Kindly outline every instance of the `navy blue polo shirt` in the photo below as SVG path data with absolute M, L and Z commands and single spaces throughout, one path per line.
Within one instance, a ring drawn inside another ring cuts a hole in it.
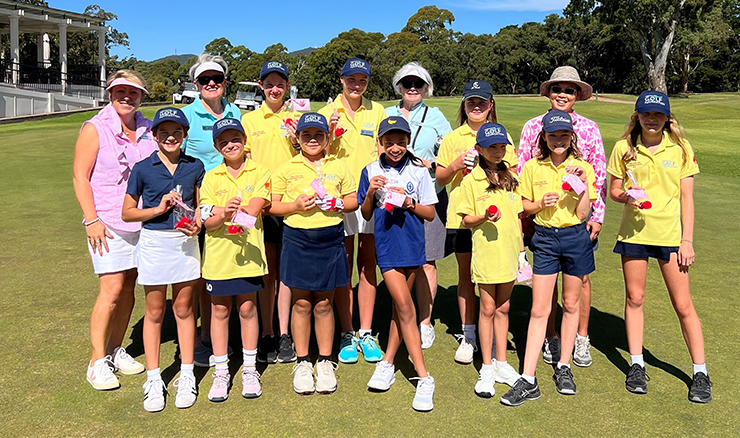
M 426 264 L 424 221 L 408 209 L 397 208 L 391 214 L 379 204 L 380 191 L 377 191 L 373 213 L 375 217 L 374 229 L 377 263 L 380 268 L 395 268 L 419 266 Z M 403 187 L 406 195 L 414 199 L 420 205 L 432 205 L 438 202 L 434 185 L 427 169 L 422 165 L 412 163 L 406 155 L 397 166 L 390 166 L 384 159 L 383 153 L 378 160 L 366 166 L 361 173 L 357 196 L 360 205 L 364 202 L 369 186 L 369 180 L 378 175 L 384 176 L 389 180 L 388 186 Z
M 172 191 L 176 186 L 181 185 L 182 202 L 195 210 L 195 186 L 200 187 L 205 174 L 204 162 L 181 152 L 177 168 L 172 175 L 155 151 L 148 157 L 135 164 L 130 175 L 127 188 L 127 194 L 140 197 L 143 209 L 156 207 L 160 204 L 162 197 Z M 163 214 L 143 222 L 143 227 L 152 230 L 173 230 L 176 223 L 172 208 Z

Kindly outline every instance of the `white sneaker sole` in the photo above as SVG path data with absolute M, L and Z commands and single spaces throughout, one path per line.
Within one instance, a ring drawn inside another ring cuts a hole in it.
M 313 388 L 300 388 L 300 389 L 294 386 L 294 390 L 297 394 L 302 395 L 312 395 L 315 391 L 315 389 Z
M 575 357 L 573 358 L 573 362 L 576 366 L 583 367 L 588 367 L 592 365 L 592 359 L 590 359 L 587 361 L 581 361 Z
M 217 403 L 223 402 L 227 400 L 228 398 L 228 393 L 223 397 L 213 397 L 213 398 L 209 395 L 208 397 L 209 401 Z
M 474 390 L 475 394 L 479 397 L 489 399 L 487 398 L 492 398 L 495 394 L 495 390 L 494 390 L 490 392 L 485 391 L 481 392 Z
M 422 412 L 429 412 L 433 410 L 433 403 L 417 403 L 415 400 L 412 405 L 412 406 L 415 411 Z
M 120 382 L 111 382 L 103 384 L 93 382 L 88 376 L 86 379 L 91 385 L 95 390 L 103 391 L 112 390 L 120 388 Z
M 188 401 L 184 403 L 178 401 L 177 400 L 175 404 L 176 408 L 181 409 L 186 409 L 192 407 L 195 403 L 197 399 L 198 398 L 193 398 L 193 400 L 192 401 Z
M 390 382 L 386 385 L 383 385 L 382 382 L 377 382 L 373 384 L 374 381 L 372 380 L 368 382 L 367 386 L 371 389 L 378 391 L 388 391 L 390 388 L 395 382 L 395 377 L 393 377 Z
M 473 358 L 460 358 L 457 356 L 456 355 L 454 359 L 456 363 L 464 365 L 468 365 L 472 363 L 473 362 Z
M 145 369 L 144 365 L 140 364 L 139 365 L 138 367 L 130 368 L 122 368 L 117 366 L 117 370 L 120 374 L 127 375 L 137 375 L 142 373 L 146 370 Z
M 242 392 L 242 396 L 247 399 L 252 399 L 260 397 L 262 395 L 262 391 L 261 390 L 257 393 L 248 393 Z
M 165 407 L 164 403 L 162 406 L 150 407 L 148 407 L 144 406 L 144 408 L 147 412 L 151 413 L 155 413 L 163 411 Z
M 509 386 L 512 387 L 521 376 L 517 376 L 516 378 L 510 379 L 505 379 L 495 374 L 494 379 L 495 383 L 504 384 Z

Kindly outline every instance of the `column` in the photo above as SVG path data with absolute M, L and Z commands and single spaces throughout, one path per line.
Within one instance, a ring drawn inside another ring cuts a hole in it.
M 98 59 L 100 74 L 101 96 L 101 100 L 105 100 L 106 96 L 104 86 L 106 82 L 107 77 L 106 72 L 106 62 L 105 64 L 106 56 L 106 30 L 97 30 L 98 40 Z
M 51 66 L 50 57 L 51 55 L 50 38 L 48 33 L 44 33 L 42 38 L 43 46 L 43 64 L 44 68 L 48 68 Z
M 16 85 L 18 84 L 20 78 L 19 73 L 20 60 L 19 55 L 19 16 L 9 16 L 10 24 L 10 53 L 11 57 L 12 79 L 12 83 Z
M 44 50 L 43 43 L 43 34 L 37 34 L 36 36 L 37 52 L 37 67 L 43 67 L 43 54 L 44 56 L 43 48 Z
M 59 60 L 61 72 L 61 84 L 63 94 L 66 90 L 67 86 L 67 37 L 66 33 L 67 29 L 67 24 L 59 24 Z

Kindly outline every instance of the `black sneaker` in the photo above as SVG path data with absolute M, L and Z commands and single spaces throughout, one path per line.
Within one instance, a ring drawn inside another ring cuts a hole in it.
M 279 339 L 278 356 L 278 361 L 281 363 L 288 363 L 296 361 L 297 357 L 294 350 L 292 345 L 293 343 L 291 336 L 287 334 L 282 334 Z
M 273 364 L 277 362 L 277 352 L 275 348 L 275 338 L 272 334 L 267 336 L 263 336 L 260 340 L 258 348 L 257 361 L 261 363 L 266 363 Z
M 689 401 L 697 403 L 709 403 L 712 399 L 711 392 L 712 384 L 707 375 L 703 372 L 694 373 L 693 381 L 688 395 Z
M 519 378 L 514 385 L 505 395 L 501 397 L 500 402 L 505 405 L 510 406 L 518 406 L 522 404 L 527 400 L 535 400 L 540 398 L 540 392 L 536 378 L 534 384 L 531 384 L 523 378 Z
M 644 367 L 638 364 L 633 364 L 630 369 L 627 377 L 625 385 L 627 390 L 632 393 L 637 394 L 647 394 L 647 384 L 646 382 L 650 380 L 649 376 L 647 375 Z
M 561 394 L 566 395 L 574 395 L 576 392 L 576 386 L 574 382 L 572 373 L 570 368 L 565 366 L 561 367 L 556 366 L 553 378 L 556 384 L 557 391 Z

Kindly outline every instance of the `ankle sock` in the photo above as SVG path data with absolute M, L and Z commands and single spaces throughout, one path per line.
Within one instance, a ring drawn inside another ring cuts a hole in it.
M 331 361 L 331 358 L 332 357 L 328 356 L 319 355 L 318 359 L 319 363 L 321 361 Z
M 222 356 L 214 356 L 215 366 L 216 371 L 223 371 L 228 370 L 228 358 L 227 354 Z
M 298 356 L 297 359 L 297 363 L 300 363 L 304 361 L 309 362 L 310 362 L 310 358 L 307 354 L 306 356 Z
M 695 375 L 699 372 L 701 372 L 705 374 L 706 375 L 708 375 L 707 366 L 706 368 L 706 363 L 700 365 L 696 364 L 693 364 L 693 375 Z
M 185 375 L 189 375 L 194 378 L 194 364 L 192 363 L 190 364 L 181 364 L 181 367 L 180 372 L 181 376 Z
M 641 354 L 639 355 L 631 355 L 631 361 L 632 365 L 637 364 L 643 367 L 644 368 L 645 367 L 643 355 Z
M 495 370 L 494 364 L 488 364 L 490 365 L 482 364 L 481 371 L 490 372 L 494 372 Z
M 589 336 L 582 336 L 578 334 L 576 334 L 576 337 L 577 341 L 583 342 L 587 342 L 589 340 Z
M 467 325 L 463 324 L 462 327 L 464 336 L 468 339 L 475 340 L 476 340 L 476 326 L 475 324 Z
M 358 337 L 361 338 L 366 335 L 371 335 L 372 331 L 371 329 L 360 329 L 358 333 Z
M 570 369 L 570 364 L 564 364 L 560 362 L 557 363 L 557 368 L 566 368 Z
M 494 368 L 498 370 L 498 369 L 502 368 L 507 365 L 508 365 L 507 361 L 497 361 L 495 358 L 493 361 Z
M 161 372 L 160 368 L 158 368 L 151 370 L 147 370 L 147 381 L 160 380 L 161 380 Z
M 522 375 L 522 379 L 523 377 L 527 382 L 531 384 L 535 384 L 535 377 L 533 376 Z
M 256 349 L 252 350 L 248 350 L 243 348 L 242 350 L 243 356 L 243 360 L 244 366 L 253 367 L 255 367 L 256 363 L 257 351 Z

